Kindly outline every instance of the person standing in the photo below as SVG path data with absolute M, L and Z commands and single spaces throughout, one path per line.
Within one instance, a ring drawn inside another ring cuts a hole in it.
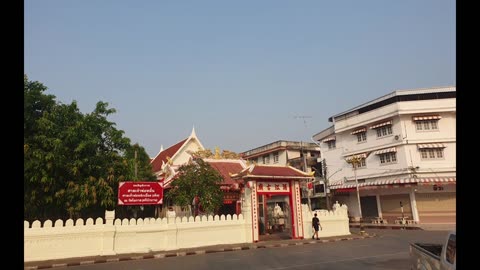
M 322 229 L 320 222 L 317 216 L 317 213 L 315 213 L 313 218 L 312 219 L 312 226 L 314 230 L 314 234 L 312 235 L 312 239 L 314 239 L 316 237 L 317 240 L 319 240 L 318 233 L 319 229 Z

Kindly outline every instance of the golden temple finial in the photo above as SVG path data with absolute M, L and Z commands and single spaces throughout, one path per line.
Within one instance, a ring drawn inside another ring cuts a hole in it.
M 221 158 L 220 151 L 220 150 L 218 146 L 216 146 L 215 149 L 215 153 L 214 157 L 215 159 L 219 159 Z

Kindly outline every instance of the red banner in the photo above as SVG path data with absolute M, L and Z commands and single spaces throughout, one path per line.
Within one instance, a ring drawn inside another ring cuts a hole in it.
M 163 204 L 163 184 L 159 182 L 120 182 L 118 192 L 118 205 L 140 205 Z

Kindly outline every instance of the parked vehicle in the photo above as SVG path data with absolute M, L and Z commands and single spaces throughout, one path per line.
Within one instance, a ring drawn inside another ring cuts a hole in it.
M 438 244 L 424 243 L 410 243 L 410 249 L 411 269 L 430 270 L 456 270 L 456 231 L 449 232 L 443 245 Z

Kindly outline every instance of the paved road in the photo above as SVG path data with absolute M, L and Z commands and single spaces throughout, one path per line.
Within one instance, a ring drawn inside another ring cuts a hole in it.
M 168 269 L 221 270 L 226 269 L 231 270 L 244 269 L 253 270 L 257 269 L 280 270 L 334 269 L 347 269 L 364 270 L 369 269 L 409 269 L 409 242 L 421 242 L 442 243 L 448 231 L 397 230 L 371 230 L 367 233 L 375 233 L 379 237 L 357 240 L 273 248 L 268 248 L 186 256 L 156 259 L 148 259 L 133 261 L 118 262 L 54 268 L 58 269 L 79 270 L 103 270 L 107 269 L 124 270 L 149 270 Z

